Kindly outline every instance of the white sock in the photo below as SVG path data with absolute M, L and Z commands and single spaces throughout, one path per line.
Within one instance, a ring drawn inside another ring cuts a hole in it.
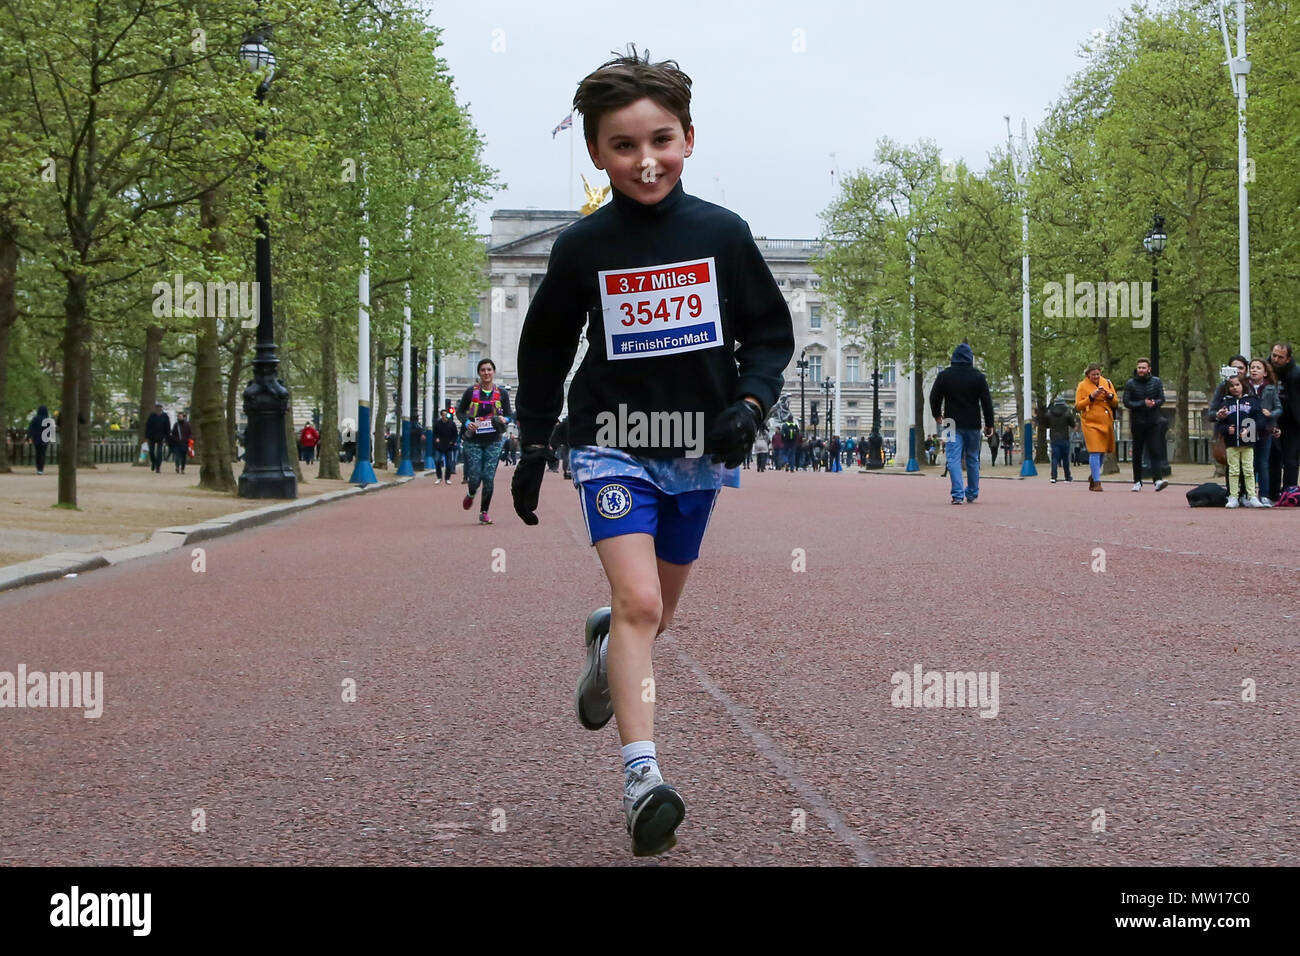
M 620 748 L 624 765 L 625 775 L 630 775 L 634 771 L 648 764 L 654 773 L 659 774 L 659 769 L 656 757 L 656 749 L 653 741 L 635 741 Z
M 607 667 L 606 660 L 609 640 L 609 636 L 607 633 L 601 640 L 598 651 L 599 657 L 599 670 L 607 674 Z

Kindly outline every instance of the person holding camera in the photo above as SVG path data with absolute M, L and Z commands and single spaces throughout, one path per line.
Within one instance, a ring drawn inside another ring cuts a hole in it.
M 508 390 L 494 383 L 495 363 L 489 358 L 483 358 L 477 366 L 478 381 L 464 392 L 457 407 L 457 414 L 464 426 L 463 449 L 468 490 L 461 505 L 469 511 L 481 483 L 483 492 L 479 518 L 479 524 L 490 525 L 489 509 L 493 493 L 495 476 L 512 411 Z
M 1087 368 L 1084 380 L 1077 386 L 1075 408 L 1080 414 L 1085 443 L 1089 454 L 1090 476 L 1088 490 L 1098 492 L 1104 491 L 1100 480 L 1102 463 L 1105 454 L 1115 452 L 1114 419 L 1119 402 L 1114 385 L 1101 375 L 1101 365 L 1092 362 Z

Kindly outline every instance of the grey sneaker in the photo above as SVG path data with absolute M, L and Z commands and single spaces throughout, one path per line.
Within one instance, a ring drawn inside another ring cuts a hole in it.
M 685 817 L 685 803 L 676 789 L 664 782 L 660 774 L 647 764 L 632 772 L 626 779 L 624 804 L 628 831 L 632 839 L 634 856 L 654 855 L 667 851 L 676 845 L 675 831 Z
M 607 673 L 600 667 L 599 650 L 601 639 L 609 633 L 611 608 L 607 606 L 595 610 L 589 616 L 585 624 L 586 659 L 578 682 L 575 697 L 575 708 L 580 725 L 589 730 L 599 730 L 613 717 L 613 704 L 609 693 Z

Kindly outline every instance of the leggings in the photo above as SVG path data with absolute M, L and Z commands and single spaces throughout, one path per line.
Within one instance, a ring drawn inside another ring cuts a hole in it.
M 468 496 L 472 498 L 476 493 L 481 482 L 483 489 L 481 512 L 487 512 L 490 506 L 494 485 L 494 478 L 505 436 L 500 436 L 488 444 L 482 445 L 469 440 L 463 446 L 468 484 Z

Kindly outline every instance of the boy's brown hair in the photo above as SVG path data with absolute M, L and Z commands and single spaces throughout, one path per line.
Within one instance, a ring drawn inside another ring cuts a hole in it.
M 601 117 L 605 114 L 623 108 L 643 98 L 648 98 L 678 118 L 685 133 L 691 127 L 690 104 L 692 82 L 673 59 L 651 63 L 649 50 L 638 56 L 635 44 L 629 44 L 627 54 L 617 54 L 582 80 L 573 101 L 573 107 L 583 114 L 583 134 L 589 143 L 596 143 Z

